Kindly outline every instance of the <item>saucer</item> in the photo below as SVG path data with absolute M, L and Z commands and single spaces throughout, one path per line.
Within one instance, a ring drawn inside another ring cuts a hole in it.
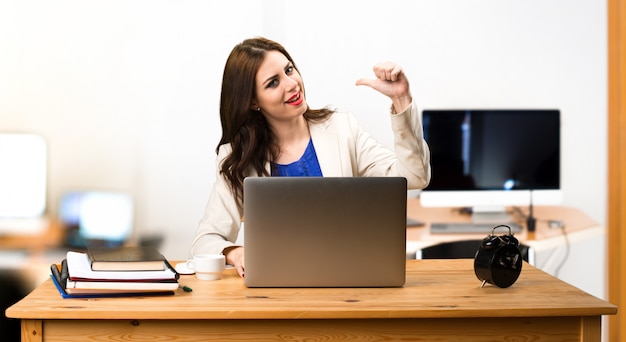
M 180 274 L 194 274 L 195 272 L 194 270 L 188 267 L 187 268 L 186 262 L 182 262 L 175 265 L 175 270 Z

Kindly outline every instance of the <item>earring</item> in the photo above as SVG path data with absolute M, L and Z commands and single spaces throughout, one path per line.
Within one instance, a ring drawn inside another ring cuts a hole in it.
M 259 111 L 260 113 L 261 109 L 260 106 L 259 108 L 258 106 L 257 111 Z

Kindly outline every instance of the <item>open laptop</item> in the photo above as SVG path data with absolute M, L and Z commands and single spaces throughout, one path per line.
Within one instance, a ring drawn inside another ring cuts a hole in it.
M 406 252 L 406 218 L 407 184 L 405 178 L 395 177 L 256 177 L 244 179 L 245 257 L 245 284 L 249 287 L 396 287 L 403 286 L 405 282 Z

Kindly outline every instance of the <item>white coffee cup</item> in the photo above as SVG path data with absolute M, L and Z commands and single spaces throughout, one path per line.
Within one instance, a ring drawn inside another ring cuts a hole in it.
M 194 270 L 197 278 L 201 280 L 217 280 L 221 279 L 222 273 L 225 268 L 225 256 L 221 254 L 200 254 L 196 255 L 191 259 L 186 262 L 186 266 L 190 269 Z

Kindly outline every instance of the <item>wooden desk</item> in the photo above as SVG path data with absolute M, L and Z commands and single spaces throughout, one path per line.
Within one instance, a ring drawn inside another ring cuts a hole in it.
M 194 288 L 190 294 L 179 290 L 174 296 L 106 299 L 62 299 L 50 279 L 21 301 L 7 310 L 7 317 L 22 319 L 22 341 L 54 341 L 119 340 L 130 341 L 293 340 L 407 340 L 468 341 L 503 340 L 601 341 L 601 316 L 616 314 L 616 306 L 585 293 L 525 263 L 519 280 L 511 287 L 503 289 L 488 285 L 482 289 L 473 269 L 473 259 L 454 260 L 408 260 L 407 265 L 407 282 L 403 288 L 353 288 L 255 289 L 247 288 L 233 270 L 226 270 L 223 279 L 218 281 L 199 281 L 193 276 L 182 276 L 180 283 Z
M 561 206 L 534 206 L 534 215 L 537 220 L 536 230 L 533 234 L 526 231 L 523 216 L 528 214 L 528 207 L 520 207 L 518 211 L 508 207 L 507 210 L 516 223 L 523 227 L 522 231 L 514 235 L 525 245 L 529 247 L 529 263 L 589 293 L 601 298 L 607 298 L 605 291 L 607 279 L 606 266 L 606 228 L 596 222 L 580 210 L 576 208 Z M 462 212 L 457 208 L 426 208 L 421 206 L 419 199 L 413 198 L 407 201 L 407 216 L 425 222 L 424 227 L 408 227 L 407 232 L 407 258 L 412 259 L 421 257 L 421 250 L 432 245 L 459 240 L 482 240 L 487 234 L 430 234 L 430 222 L 471 222 L 471 215 Z M 564 224 L 564 230 L 549 227 L 548 220 L 558 220 Z M 498 229 L 496 235 L 507 233 L 506 229 Z
M 550 228 L 548 222 L 550 220 L 557 220 L 563 223 L 568 235 L 570 242 L 574 242 L 605 235 L 605 229 L 578 209 L 569 207 L 557 206 L 534 206 L 534 216 L 537 220 L 536 231 L 530 233 L 525 229 L 526 225 L 520 214 L 528 215 L 528 208 L 521 208 L 520 212 L 515 212 L 512 207 L 507 209 L 515 223 L 523 227 L 522 231 L 514 234 L 519 241 L 531 247 L 536 251 L 541 251 L 563 246 L 563 231 L 558 228 Z M 463 213 L 457 208 L 426 208 L 421 206 L 419 199 L 409 199 L 407 203 L 407 216 L 424 222 L 424 226 L 407 228 L 407 257 L 413 258 L 417 250 L 443 242 L 472 239 L 483 239 L 487 234 L 430 234 L 430 224 L 434 222 L 460 223 L 471 222 L 471 215 Z M 495 233 L 500 234 L 507 233 L 506 229 L 499 229 Z

